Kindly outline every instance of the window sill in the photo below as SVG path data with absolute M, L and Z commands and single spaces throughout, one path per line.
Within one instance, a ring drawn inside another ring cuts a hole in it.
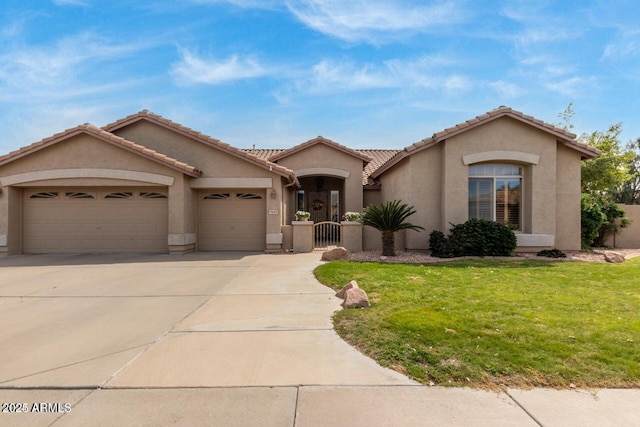
M 555 244 L 555 236 L 551 235 L 541 234 L 534 234 L 516 233 L 517 243 L 517 247 L 553 247 Z

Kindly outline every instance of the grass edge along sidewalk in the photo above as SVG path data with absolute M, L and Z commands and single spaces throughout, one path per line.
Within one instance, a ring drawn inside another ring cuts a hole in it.
M 372 304 L 370 308 L 338 311 L 333 317 L 335 329 L 343 339 L 384 366 L 397 370 L 424 384 L 446 386 L 465 386 L 494 389 L 509 387 L 602 388 L 640 388 L 640 257 L 621 264 L 532 260 L 493 260 L 477 259 L 430 264 L 391 264 L 338 261 L 322 264 L 314 272 L 320 282 L 337 290 L 354 278 L 368 294 Z

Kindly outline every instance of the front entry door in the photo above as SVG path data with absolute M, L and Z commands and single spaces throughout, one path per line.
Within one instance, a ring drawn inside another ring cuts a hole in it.
M 328 191 L 310 191 L 308 199 L 308 209 L 311 214 L 311 220 L 316 223 L 326 221 L 328 220 Z

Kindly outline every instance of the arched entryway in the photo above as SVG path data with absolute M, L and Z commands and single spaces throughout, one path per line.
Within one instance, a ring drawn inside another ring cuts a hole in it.
M 297 211 L 301 210 L 310 212 L 311 216 L 310 220 L 315 223 L 328 221 L 339 222 L 344 213 L 343 209 L 344 203 L 344 179 L 327 176 L 307 176 L 299 179 L 301 187 L 296 193 L 295 210 Z

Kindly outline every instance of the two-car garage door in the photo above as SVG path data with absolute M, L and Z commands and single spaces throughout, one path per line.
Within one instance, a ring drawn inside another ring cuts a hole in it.
M 168 214 L 167 191 L 163 189 L 127 188 L 83 188 L 75 189 L 53 188 L 25 189 L 23 209 L 23 253 L 52 253 L 167 252 Z
M 23 253 L 166 253 L 168 249 L 168 199 L 166 189 L 132 188 L 85 188 L 72 189 L 64 188 L 32 188 L 24 190 L 23 217 Z M 198 250 L 206 251 L 243 250 L 265 250 L 266 223 L 265 216 L 266 203 L 264 190 L 211 190 L 198 192 Z

